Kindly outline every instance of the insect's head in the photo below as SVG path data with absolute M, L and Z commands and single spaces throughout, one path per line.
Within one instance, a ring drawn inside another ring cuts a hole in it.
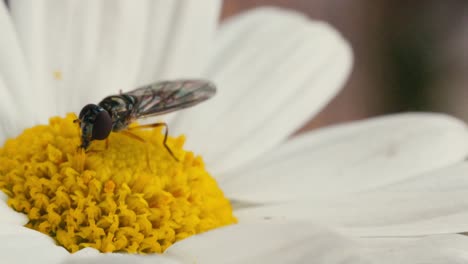
M 79 120 L 81 131 L 81 139 L 82 143 L 80 147 L 86 149 L 89 145 L 92 140 L 100 140 L 104 139 L 108 137 L 112 129 L 112 120 L 108 112 L 101 107 L 97 105 L 93 104 L 89 104 L 83 107 L 79 115 Z

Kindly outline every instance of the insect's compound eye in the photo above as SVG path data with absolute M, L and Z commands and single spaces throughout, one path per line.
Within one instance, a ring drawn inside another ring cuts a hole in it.
M 106 111 L 101 111 L 97 113 L 93 128 L 92 134 L 92 138 L 95 139 L 100 140 L 104 139 L 108 137 L 112 129 L 112 120 L 108 112 Z
M 82 122 L 84 117 L 85 119 L 85 116 L 89 115 L 93 110 L 98 108 L 98 106 L 94 104 L 89 104 L 85 106 L 84 106 L 80 112 L 79 117 L 79 118 Z

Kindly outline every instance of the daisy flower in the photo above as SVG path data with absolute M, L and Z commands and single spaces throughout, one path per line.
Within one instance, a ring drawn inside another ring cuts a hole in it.
M 0 245 L 2 263 L 146 263 L 158 261 L 162 263 L 305 263 L 366 263 L 373 260 L 406 263 L 441 261 L 452 264 L 465 259 L 466 237 L 451 234 L 466 231 L 468 226 L 464 196 L 466 165 L 463 161 L 468 151 L 468 135 L 464 123 L 446 116 L 433 114 L 405 114 L 369 120 L 322 129 L 288 140 L 289 135 L 315 114 L 338 92 L 351 68 L 351 52 L 346 42 L 329 26 L 290 12 L 273 9 L 259 9 L 228 20 L 218 27 L 219 1 L 210 0 L 199 3 L 181 1 L 121 1 L 93 2 L 57 1 L 9 1 L 9 6 L 0 5 L 0 26 L 4 38 L 0 44 L 1 139 L 4 144 L 0 156 L 1 186 L 5 193 L 0 204 Z M 176 164 L 161 146 L 162 135 L 159 130 L 139 132 L 147 142 L 143 145 L 116 132 L 110 136 L 109 149 L 88 154 L 84 162 L 76 151 L 79 142 L 78 129 L 70 112 L 77 112 L 87 103 L 96 102 L 108 95 L 159 80 L 200 77 L 214 81 L 220 88 L 215 98 L 195 108 L 168 117 L 172 136 L 185 133 L 185 137 L 169 138 L 169 143 L 182 162 Z M 162 253 L 165 254 L 131 255 L 118 252 Z M 204 154 L 202 159 L 184 149 Z M 152 155 L 147 162 L 145 151 Z M 13 211 L 10 206 L 28 215 Z

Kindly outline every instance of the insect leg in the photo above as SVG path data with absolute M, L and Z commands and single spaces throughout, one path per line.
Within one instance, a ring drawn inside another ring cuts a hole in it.
M 105 148 L 103 149 L 93 149 L 91 148 L 95 145 L 91 145 L 86 149 L 85 149 L 81 146 L 77 147 L 80 149 L 86 150 L 85 151 L 86 154 L 91 153 L 96 153 L 101 152 L 107 150 L 108 150 L 109 146 L 109 138 L 106 138 L 105 141 Z
M 174 154 L 167 144 L 168 132 L 168 127 L 167 123 L 162 122 L 158 122 L 160 123 L 149 124 L 132 127 L 128 128 L 128 130 L 142 129 L 145 128 L 152 128 L 161 127 L 161 126 L 165 127 L 165 133 L 164 137 L 163 144 L 166 149 L 170 154 L 176 161 L 180 161 L 179 160 Z
M 118 132 L 121 133 L 127 136 L 137 140 L 143 143 L 147 142 L 144 139 L 137 135 L 127 130 L 122 130 Z
M 86 154 L 83 148 L 79 147 L 75 156 L 75 158 L 73 164 L 74 168 L 80 173 L 84 171 L 85 166 Z

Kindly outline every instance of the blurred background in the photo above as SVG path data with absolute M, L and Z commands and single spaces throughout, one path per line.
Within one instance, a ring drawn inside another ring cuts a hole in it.
M 355 58 L 353 71 L 343 90 L 323 111 L 306 125 L 301 131 L 312 129 L 316 127 L 374 116 L 405 111 L 421 111 L 444 112 L 468 121 L 468 0 L 452 0 L 440 1 L 436 0 L 414 1 L 384 0 L 359 0 L 351 1 L 327 0 L 225 0 L 222 15 L 223 19 L 249 9 L 261 6 L 276 6 L 299 11 L 314 19 L 323 20 L 334 26 L 351 44 Z

